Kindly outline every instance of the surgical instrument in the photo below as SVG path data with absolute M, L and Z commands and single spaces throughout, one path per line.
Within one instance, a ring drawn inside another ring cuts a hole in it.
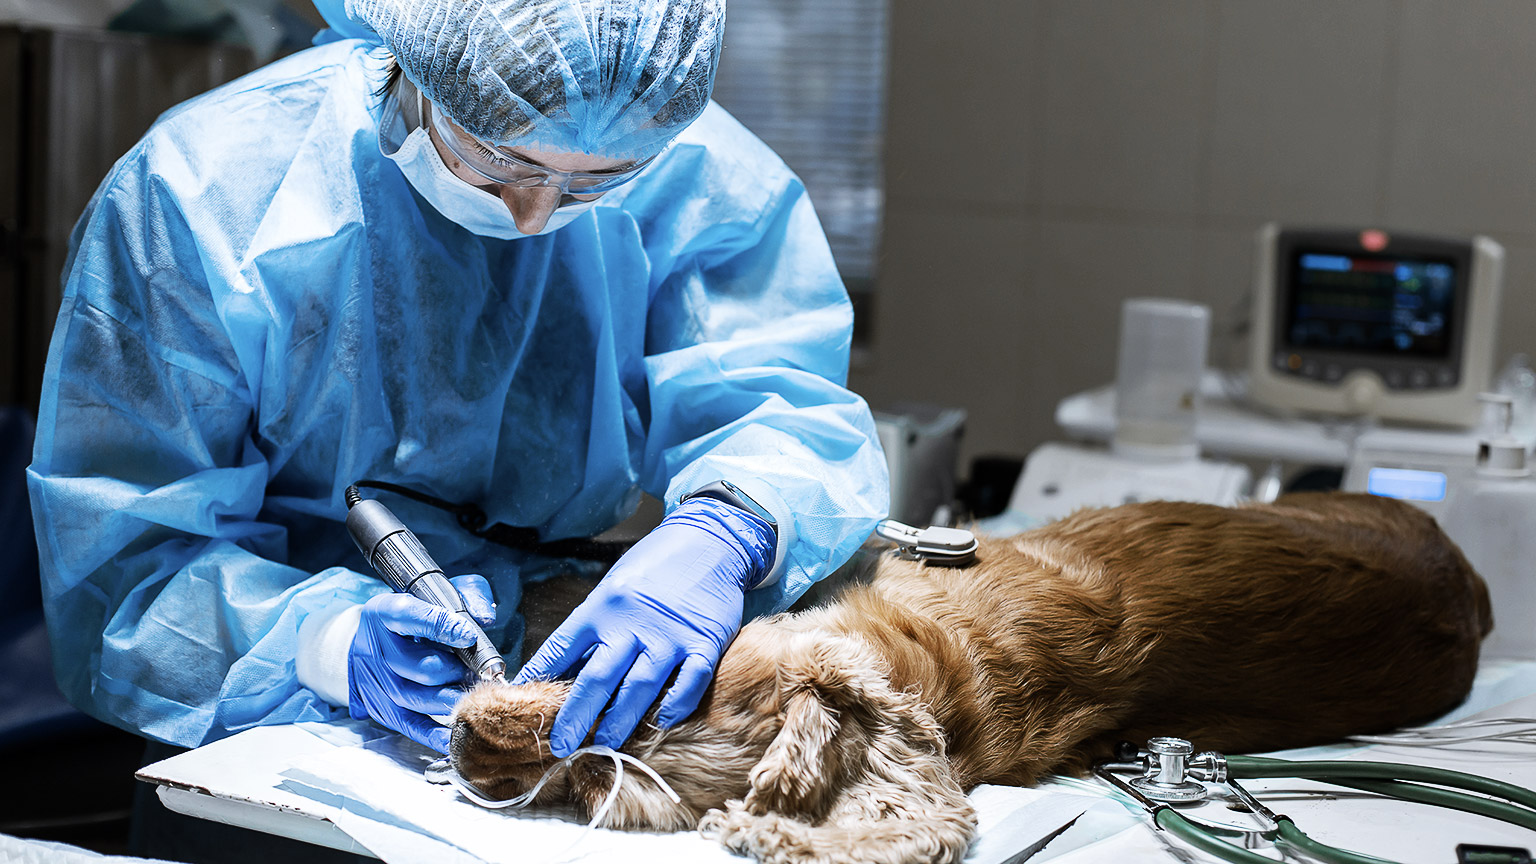
M 1330 864 L 1391 864 L 1381 859 L 1320 843 L 1302 832 L 1289 817 L 1272 812 L 1236 780 L 1294 776 L 1414 802 L 1425 803 L 1482 815 L 1536 831 L 1536 792 L 1515 785 L 1464 773 L 1408 764 L 1344 760 L 1322 761 L 1295 761 L 1249 756 L 1226 756 L 1213 752 L 1194 753 L 1190 742 L 1181 738 L 1150 738 L 1144 751 L 1127 744 L 1117 749 L 1117 760 L 1095 764 L 1093 773 L 1146 808 L 1155 826 L 1204 851 L 1233 864 L 1272 864 L 1276 860 L 1249 850 L 1278 843 Z M 1227 786 L 1233 798 L 1259 822 L 1258 828 L 1247 829 L 1201 821 L 1178 811 L 1173 805 L 1197 802 L 1210 793 L 1206 783 Z M 1140 773 L 1128 780 L 1118 775 Z M 1474 796 L 1454 789 L 1480 793 Z
M 348 531 L 364 557 L 395 592 L 408 593 L 426 602 L 458 614 L 474 628 L 475 640 L 471 646 L 453 648 L 454 652 L 480 681 L 505 681 L 506 663 L 489 638 L 469 614 L 464 600 L 415 535 L 387 508 L 377 500 L 363 499 L 355 485 L 348 487 L 345 493 L 348 510 L 346 521 Z

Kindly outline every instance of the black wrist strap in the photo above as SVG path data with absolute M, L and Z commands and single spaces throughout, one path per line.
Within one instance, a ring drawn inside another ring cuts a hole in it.
M 683 497 L 679 503 L 702 497 L 715 499 L 752 514 L 768 524 L 777 537 L 778 527 L 773 515 L 735 485 L 722 479 L 708 484 Z

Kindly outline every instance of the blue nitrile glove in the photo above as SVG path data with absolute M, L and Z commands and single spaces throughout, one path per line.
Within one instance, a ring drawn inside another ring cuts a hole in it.
M 694 498 L 676 507 L 659 525 L 622 556 L 597 587 L 541 647 L 517 675 L 513 684 L 561 676 L 591 652 L 555 720 L 550 737 L 552 754 L 562 758 L 579 747 L 602 709 L 613 699 L 595 736 L 595 743 L 615 748 L 627 740 L 675 670 L 678 678 L 660 705 L 657 720 L 664 728 L 675 724 L 695 710 L 729 641 L 741 626 L 745 591 L 771 570 L 776 540 L 773 528 L 755 515 L 711 498 Z
M 439 752 L 447 753 L 451 732 L 432 718 L 449 714 L 463 693 L 462 684 L 469 672 L 456 655 L 440 646 L 465 647 L 473 644 L 475 636 L 460 616 L 408 594 L 391 593 L 374 596 L 363 605 L 358 629 L 352 641 L 348 661 L 348 708 L 353 719 L 369 718 Z M 449 580 L 464 598 L 467 609 L 482 626 L 491 624 L 495 614 L 488 581 L 478 575 L 464 575 Z

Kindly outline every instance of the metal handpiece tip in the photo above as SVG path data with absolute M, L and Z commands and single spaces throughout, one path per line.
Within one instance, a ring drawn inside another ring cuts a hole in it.
M 503 684 L 507 684 L 505 662 L 499 659 L 494 659 L 483 664 L 478 671 L 479 678 L 482 682 Z

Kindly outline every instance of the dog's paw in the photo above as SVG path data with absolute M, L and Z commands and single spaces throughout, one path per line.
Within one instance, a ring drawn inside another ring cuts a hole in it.
M 824 857 L 818 853 L 812 837 L 813 828 L 808 824 L 774 813 L 756 814 L 749 812 L 740 800 L 727 801 L 726 810 L 710 809 L 699 823 L 698 829 L 703 837 L 717 841 L 734 853 L 751 857 L 761 864 L 807 864 L 840 860 Z
M 699 824 L 700 835 L 718 842 L 734 853 L 751 857 L 762 864 L 960 864 L 974 835 L 974 819 L 938 817 L 934 820 L 899 818 L 849 810 L 815 824 L 778 813 L 752 813 L 742 801 L 732 800 L 724 810 L 709 810 Z
M 562 682 L 535 682 L 521 685 L 481 684 L 464 696 L 454 711 L 449 757 L 461 777 L 492 798 L 511 798 L 526 792 L 556 760 L 550 750 L 548 736 L 556 714 L 566 697 L 570 685 Z

